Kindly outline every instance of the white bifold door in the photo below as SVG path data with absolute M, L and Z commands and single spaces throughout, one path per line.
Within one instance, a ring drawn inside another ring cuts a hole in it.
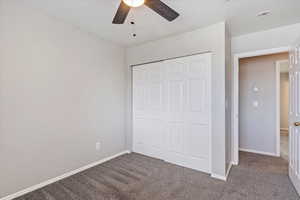
M 211 165 L 211 121 L 211 54 L 202 54 L 137 66 L 133 67 L 133 151 L 139 153 L 164 160 L 175 164 L 210 173 Z

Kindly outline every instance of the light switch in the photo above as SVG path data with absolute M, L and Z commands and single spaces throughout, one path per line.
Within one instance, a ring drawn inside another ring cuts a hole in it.
M 258 107 L 259 106 L 259 102 L 257 101 L 253 101 L 253 107 Z
M 255 86 L 253 89 L 254 92 L 258 92 L 259 90 L 259 88 Z
M 96 150 L 99 151 L 100 151 L 101 147 L 101 143 L 99 142 L 97 142 L 96 145 Z

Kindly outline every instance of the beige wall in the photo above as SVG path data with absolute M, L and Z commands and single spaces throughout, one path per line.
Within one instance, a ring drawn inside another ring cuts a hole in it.
M 0 7 L 0 111 L 0 198 L 57 176 L 125 150 L 124 116 L 125 84 L 124 49 L 103 41 L 92 35 L 69 25 L 46 16 L 27 6 L 26 1 L 12 0 L 0 0 Z M 95 147 L 96 141 L 101 141 L 101 151 L 96 151 Z
M 276 61 L 281 60 L 288 59 L 288 53 L 280 54 L 240 59 L 240 72 L 239 76 L 240 80 L 239 97 L 240 105 L 240 122 L 239 126 L 240 140 L 240 148 L 245 149 L 259 151 L 274 154 L 276 154 L 276 64 L 275 66 Z M 255 85 L 260 90 L 257 92 L 253 91 Z M 258 107 L 256 107 L 252 104 L 256 101 L 258 102 Z
M 288 123 L 289 105 L 289 77 L 288 73 L 281 73 L 280 80 L 280 109 L 281 107 L 280 112 L 281 116 L 280 117 L 280 128 L 283 129 L 288 129 Z

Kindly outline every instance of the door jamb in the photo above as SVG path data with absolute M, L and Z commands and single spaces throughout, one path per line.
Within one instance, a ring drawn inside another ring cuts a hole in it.
M 280 81 L 281 72 L 280 68 L 282 63 L 290 62 L 287 60 L 279 60 L 277 61 L 276 62 L 276 143 L 277 141 L 276 148 L 276 156 L 280 157 L 280 125 L 281 107 L 281 99 L 280 93 L 281 95 L 281 90 L 280 86 L 281 80 Z
M 232 146 L 233 152 L 233 164 L 238 166 L 239 162 L 239 60 L 242 58 L 252 57 L 256 56 L 260 56 L 279 53 L 288 52 L 290 47 L 286 46 L 288 47 L 283 47 L 267 49 L 260 50 L 241 53 L 234 54 L 234 61 L 233 66 L 234 64 L 233 75 L 233 107 L 233 130 L 233 134 L 232 132 L 233 138 L 233 148 Z

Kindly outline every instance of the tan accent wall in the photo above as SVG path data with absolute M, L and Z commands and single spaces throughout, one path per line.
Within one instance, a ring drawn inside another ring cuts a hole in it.
M 281 107 L 280 114 L 280 128 L 283 129 L 288 129 L 288 123 L 289 105 L 289 77 L 288 73 L 281 73 L 280 80 L 280 109 Z

